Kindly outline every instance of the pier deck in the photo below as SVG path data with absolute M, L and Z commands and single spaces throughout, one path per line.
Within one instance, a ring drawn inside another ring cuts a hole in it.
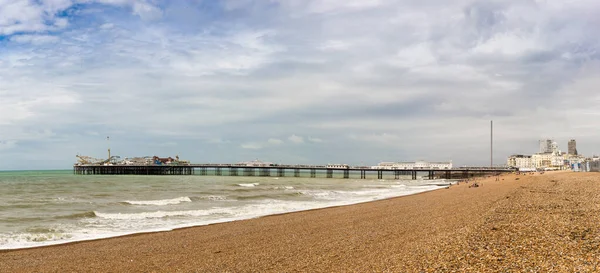
M 476 168 L 478 167 L 447 169 L 412 169 L 408 170 L 359 168 L 355 167 L 345 168 L 329 168 L 325 166 L 293 165 L 263 166 L 243 166 L 232 164 L 192 164 L 188 165 L 74 165 L 73 170 L 74 174 L 85 175 L 202 175 L 225 176 L 294 177 L 349 178 L 367 179 L 367 177 L 381 179 L 392 177 L 398 179 L 410 176 L 414 180 L 420 176 L 430 179 L 462 179 L 476 176 L 489 175 L 497 175 L 501 173 L 514 172 L 510 169 L 492 168 Z

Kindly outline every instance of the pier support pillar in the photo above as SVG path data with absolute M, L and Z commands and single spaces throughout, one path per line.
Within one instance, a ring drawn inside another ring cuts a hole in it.
M 400 180 L 400 171 L 394 171 L 394 179 L 398 180 L 399 178 Z
M 311 178 L 316 178 L 316 169 L 311 169 L 310 172 Z
M 344 179 L 348 179 L 349 177 L 349 170 L 344 170 L 343 173 L 343 177 Z
M 366 179 L 366 171 L 364 170 L 360 170 L 360 173 L 361 177 L 359 178 L 363 179 Z
M 266 177 L 270 176 L 270 168 L 261 168 L 260 171 L 260 176 Z
M 298 168 L 294 169 L 294 177 L 300 177 L 300 169 L 296 169 Z
M 222 169 L 220 167 L 216 167 L 215 170 L 215 175 L 217 176 L 221 176 L 222 174 Z
M 254 168 L 245 168 L 244 171 L 244 175 L 247 176 L 253 176 L 255 175 L 255 171 Z
M 333 170 L 329 169 L 327 169 L 326 173 L 326 177 L 329 178 L 333 178 Z
M 377 174 L 379 180 L 383 179 L 383 171 L 379 170 L 378 169 Z
M 285 175 L 285 169 L 281 168 L 279 168 L 278 170 L 277 168 L 278 177 L 284 177 Z
M 231 168 L 230 169 L 230 175 L 232 176 L 236 176 L 240 175 L 238 173 L 238 168 L 233 167 Z
M 411 171 L 412 179 L 412 180 L 416 180 L 417 178 L 417 172 L 415 171 Z

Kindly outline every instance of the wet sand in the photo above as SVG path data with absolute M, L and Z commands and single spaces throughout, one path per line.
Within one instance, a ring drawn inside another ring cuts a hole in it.
M 600 174 L 563 172 L 540 175 L 504 175 L 497 182 L 495 177 L 479 181 L 483 186 L 472 189 L 465 183 L 436 191 L 354 205 L 291 213 L 241 221 L 182 229 L 173 231 L 133 235 L 115 238 L 20 250 L 0 251 L 0 272 L 269 272 L 452 272 L 489 272 L 508 271 L 561 272 L 565 271 L 592 272 L 600 269 Z

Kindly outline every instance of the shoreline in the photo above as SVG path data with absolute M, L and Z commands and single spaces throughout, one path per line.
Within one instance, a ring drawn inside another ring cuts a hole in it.
M 476 180 L 483 186 L 469 189 L 469 183 L 460 183 L 449 188 L 351 205 L 271 215 L 245 220 L 177 229 L 172 231 L 135 234 L 112 238 L 33 248 L 0 251 L 0 271 L 10 272 L 119 271 L 210 271 L 256 272 L 309 271 L 391 271 L 395 272 L 446 271 L 497 271 L 503 269 L 549 271 L 577 268 L 584 271 L 600 264 L 597 251 L 600 247 L 600 216 L 596 213 L 600 198 L 595 193 L 600 190 L 600 175 L 592 173 L 547 173 L 543 175 L 504 175 L 496 182 L 494 177 Z
M 376 202 L 388 199 L 400 198 L 413 195 L 423 194 L 428 192 L 446 189 L 444 186 L 432 184 L 430 185 L 424 184 L 420 186 L 437 186 L 441 188 L 427 190 L 414 193 L 367 201 L 361 201 L 356 203 L 336 205 L 300 210 L 272 214 L 268 214 L 254 217 L 218 221 L 205 224 L 197 224 L 177 227 L 143 231 L 126 233 L 119 235 L 86 239 L 80 239 L 71 241 L 55 242 L 49 242 L 48 244 L 32 246 L 11 248 L 0 248 L 0 254 L 7 252 L 30 249 L 43 248 L 87 242 L 132 236 L 146 234 L 150 234 L 166 232 L 170 232 L 178 230 L 212 225 L 216 225 L 261 218 L 309 211 L 313 211 L 331 208 L 350 206 L 373 202 Z M 447 186 L 449 187 L 455 184 L 451 183 Z M 455 181 L 454 179 L 450 179 L 450 181 Z

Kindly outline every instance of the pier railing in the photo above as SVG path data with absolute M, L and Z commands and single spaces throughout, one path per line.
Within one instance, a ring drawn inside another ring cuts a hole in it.
M 305 177 L 342 178 L 346 179 L 353 178 L 358 178 L 362 179 L 373 178 L 381 179 L 388 178 L 398 179 L 411 177 L 411 179 L 425 178 L 430 179 L 462 179 L 476 176 L 491 175 L 497 175 L 501 173 L 511 172 L 515 170 L 503 168 L 467 168 L 463 167 L 450 169 L 380 169 L 361 167 L 333 168 L 319 165 L 286 165 L 252 166 L 237 164 L 190 164 L 186 165 L 74 165 L 73 170 L 74 174 L 85 175 L 202 175 L 225 176 L 298 177 Z

